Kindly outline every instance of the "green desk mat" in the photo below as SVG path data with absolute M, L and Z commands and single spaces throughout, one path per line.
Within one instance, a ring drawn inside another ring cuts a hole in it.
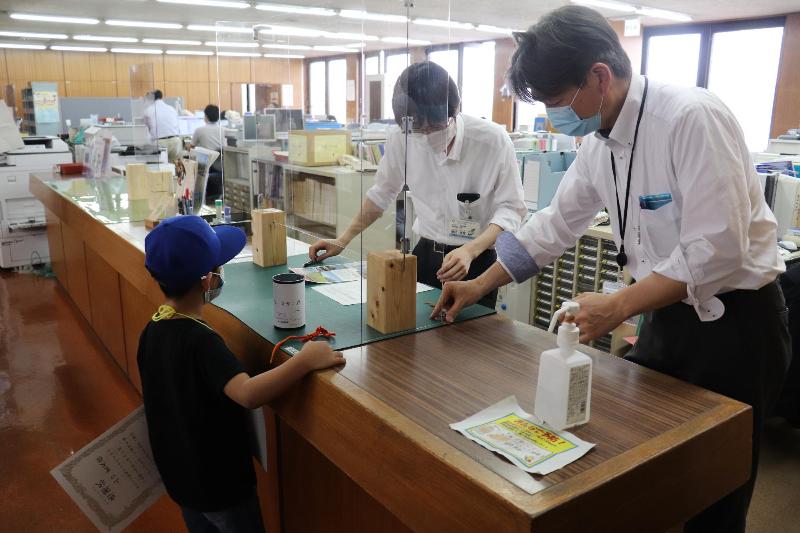
M 432 309 L 426 302 L 436 302 L 441 292 L 438 288 L 417 294 L 416 328 L 391 334 L 382 334 L 366 324 L 366 305 L 356 305 L 344 306 L 312 289 L 313 284 L 306 284 L 306 326 L 294 329 L 280 329 L 273 326 L 272 276 L 276 274 L 288 272 L 288 267 L 301 267 L 308 259 L 306 255 L 288 257 L 288 265 L 265 268 L 260 267 L 251 262 L 232 263 L 225 265 L 225 282 L 223 292 L 213 303 L 230 313 L 273 345 L 288 336 L 303 335 L 313 332 L 320 325 L 337 334 L 330 341 L 335 350 L 342 350 L 385 339 L 443 326 L 442 322 L 429 319 Z M 496 313 L 493 309 L 477 304 L 462 311 L 456 321 L 463 321 Z M 303 344 L 298 341 L 289 341 L 283 347 L 298 347 Z M 326 260 L 327 263 L 343 263 L 348 261 L 337 258 Z

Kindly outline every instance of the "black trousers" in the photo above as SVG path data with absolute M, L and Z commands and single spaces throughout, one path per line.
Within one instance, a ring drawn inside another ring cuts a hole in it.
M 791 343 L 787 326 L 788 314 L 781 289 L 775 281 L 758 290 L 737 290 L 717 297 L 725 304 L 725 312 L 719 320 L 701 323 L 693 307 L 679 303 L 646 314 L 638 341 L 626 359 L 751 405 L 754 419 L 751 476 L 748 482 L 694 517 L 686 524 L 685 531 L 712 532 L 744 532 L 747 513 L 757 473 L 761 435 L 764 418 L 775 405 L 791 359 Z
M 444 256 L 459 246 L 436 244 L 431 239 L 421 238 L 411 253 L 417 257 L 417 278 L 419 282 L 438 288 L 443 287 L 436 276 L 436 272 L 441 268 Z M 492 266 L 497 259 L 494 249 L 487 249 L 472 261 L 465 280 L 470 280 L 476 278 Z M 487 307 L 495 308 L 498 290 L 494 290 L 483 297 L 478 303 Z

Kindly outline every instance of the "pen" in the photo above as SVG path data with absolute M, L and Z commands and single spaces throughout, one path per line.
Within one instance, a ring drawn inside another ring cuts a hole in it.
M 311 260 L 303 264 L 303 268 L 307 268 L 319 262 L 316 260 Z

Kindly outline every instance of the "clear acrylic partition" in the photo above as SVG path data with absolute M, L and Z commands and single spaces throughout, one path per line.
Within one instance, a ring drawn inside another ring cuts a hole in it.
M 418 264 L 427 268 L 446 254 L 441 244 L 462 244 L 469 239 L 449 238 L 449 219 L 458 214 L 456 194 L 463 191 L 448 188 L 443 171 L 456 129 L 461 61 L 458 42 L 481 39 L 479 31 L 449 28 L 449 21 L 455 20 L 449 1 L 429 2 L 420 8 L 371 0 L 361 0 L 342 10 L 319 9 L 314 16 L 300 16 L 259 9 L 255 22 L 216 21 L 215 25 L 217 94 L 220 109 L 226 111 L 222 201 L 225 207 L 254 219 L 254 209 L 277 208 L 286 212 L 289 264 L 275 272 L 300 267 L 309 261 L 309 246 L 337 252 L 312 267 L 327 267 L 306 274 L 317 280 L 353 279 L 342 283 L 307 283 L 305 330 L 271 331 L 272 335 L 312 332 L 318 325 L 338 331 L 334 345 L 343 348 L 359 345 L 384 336 L 369 324 L 365 265 L 371 252 L 396 251 L 408 257 L 423 237 L 440 241 L 437 246 L 417 248 Z M 417 315 L 411 329 L 424 329 L 433 326 L 427 318 L 439 296 L 437 289 L 416 294 Z M 438 64 L 445 64 L 444 79 L 425 64 L 410 84 L 400 76 L 411 66 L 427 61 L 429 51 Z M 419 19 L 439 19 L 438 25 L 412 23 Z M 439 285 L 433 268 L 434 278 L 424 278 L 431 285 Z M 220 305 L 236 305 L 223 297 Z M 430 96 L 438 90 L 438 101 Z

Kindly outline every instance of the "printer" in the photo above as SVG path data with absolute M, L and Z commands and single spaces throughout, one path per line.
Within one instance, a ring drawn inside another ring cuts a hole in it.
M 55 164 L 72 162 L 72 155 L 67 144 L 57 137 L 28 137 L 23 139 L 24 146 L 8 150 L 0 155 L 0 267 L 7 268 L 49 262 L 49 255 L 44 206 L 34 198 L 29 189 L 29 178 L 31 173 L 44 172 L 51 172 Z

